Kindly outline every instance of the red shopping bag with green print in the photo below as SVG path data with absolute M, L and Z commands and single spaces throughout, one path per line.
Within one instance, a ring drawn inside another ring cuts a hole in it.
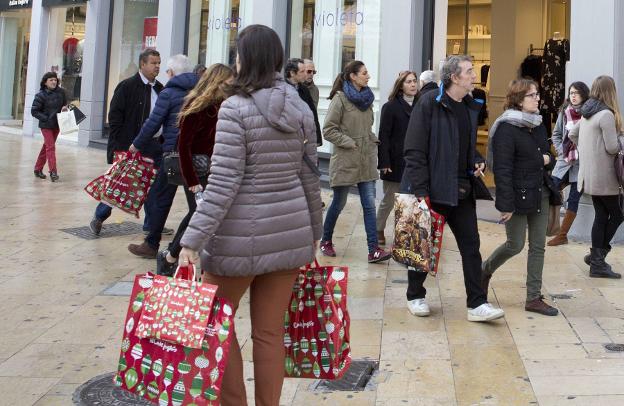
M 284 315 L 284 345 L 286 350 L 285 365 L 285 377 L 322 379 L 339 379 L 349 367 L 351 362 L 351 354 L 349 333 L 350 321 L 347 305 L 347 289 L 348 267 L 320 266 L 316 260 L 314 266 L 309 265 L 302 269 L 294 285 L 289 306 Z
M 201 348 L 208 323 L 208 319 L 215 295 L 218 286 L 195 281 L 195 269 L 191 264 L 189 278 L 179 278 L 182 267 L 178 267 L 173 278 L 158 275 L 153 278 L 153 284 L 146 295 L 136 331 L 137 336 L 141 338 L 154 338 L 183 345 L 184 347 Z
M 201 349 L 196 349 L 153 338 L 141 338 L 136 335 L 136 330 L 145 299 L 154 282 L 154 274 L 136 275 L 126 318 L 117 372 L 114 378 L 115 385 L 161 406 L 177 406 L 194 404 L 198 406 L 218 405 L 223 374 L 227 363 L 234 324 L 233 306 L 226 299 L 216 297 L 210 310 L 207 327 Z

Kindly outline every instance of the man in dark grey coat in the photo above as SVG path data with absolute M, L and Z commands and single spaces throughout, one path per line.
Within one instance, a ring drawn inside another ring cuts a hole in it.
M 429 92 L 420 98 L 411 116 L 405 140 L 405 175 L 415 196 L 430 199 L 432 209 L 444 216 L 456 239 L 461 254 L 468 309 L 467 317 L 469 321 L 491 321 L 504 316 L 504 312 L 491 306 L 487 301 L 487 294 L 481 286 L 482 261 L 477 223 L 475 199 L 491 197 L 485 188 L 487 196 L 480 196 L 482 183 L 480 177 L 485 169 L 484 160 L 476 150 L 477 120 L 481 105 L 470 96 L 476 77 L 471 60 L 467 55 L 450 56 L 445 62 L 441 72 L 442 85 L 439 92 Z M 424 298 L 426 291 L 423 284 L 427 273 L 411 269 L 408 273 L 408 308 L 413 314 L 421 316 L 430 314 Z
M 318 118 L 317 109 L 309 90 L 304 84 L 306 76 L 305 65 L 303 60 L 298 58 L 293 58 L 288 60 L 285 69 L 285 74 L 287 82 L 295 87 L 300 97 L 309 107 L 313 114 L 316 128 L 317 145 L 322 145 L 322 134 Z

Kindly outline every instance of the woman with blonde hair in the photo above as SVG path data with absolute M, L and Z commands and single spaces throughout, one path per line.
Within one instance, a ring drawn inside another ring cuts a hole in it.
M 612 77 L 604 75 L 596 78 L 592 85 L 589 99 L 581 109 L 582 119 L 570 130 L 569 137 L 578 147 L 580 164 L 578 178 L 578 191 L 591 195 L 595 213 L 591 234 L 592 245 L 589 256 L 584 259 L 590 266 L 589 277 L 620 279 L 622 274 L 614 272 L 605 259 L 611 248 L 610 242 L 624 218 L 619 202 L 619 184 L 613 163 L 616 155 L 620 150 L 618 138 L 623 129 L 622 116 L 618 105 L 615 81 Z
M 177 148 L 179 153 L 180 167 L 186 185 L 184 189 L 189 210 L 187 214 L 181 222 L 173 239 L 166 250 L 161 251 L 157 256 L 157 273 L 169 275 L 173 273 L 181 249 L 180 241 L 196 208 L 195 194 L 205 187 L 207 180 L 207 174 L 198 175 L 193 164 L 193 156 L 202 155 L 211 157 L 214 145 L 218 112 L 221 104 L 226 97 L 226 87 L 234 79 L 234 71 L 228 66 L 221 64 L 214 64 L 207 69 L 197 84 L 185 98 L 183 106 L 178 116 L 178 125 L 180 129 Z

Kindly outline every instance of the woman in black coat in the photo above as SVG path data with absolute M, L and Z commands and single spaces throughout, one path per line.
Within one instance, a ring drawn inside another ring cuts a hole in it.
M 44 139 L 44 144 L 41 149 L 34 167 L 34 175 L 39 178 L 46 179 L 46 175 L 43 172 L 43 168 L 47 160 L 51 181 L 55 182 L 58 178 L 55 151 L 55 143 L 60 131 L 57 118 L 57 114 L 67 110 L 67 98 L 65 92 L 58 84 L 59 81 L 56 72 L 46 72 L 43 77 L 40 86 L 40 92 L 35 95 L 31 111 L 32 116 L 39 120 L 39 126 Z
M 496 207 L 501 213 L 501 223 L 505 223 L 507 241 L 497 248 L 482 266 L 483 287 L 486 292 L 493 272 L 514 256 L 520 253 L 524 247 L 528 228 L 527 291 L 525 310 L 549 316 L 558 315 L 558 310 L 544 302 L 541 294 L 546 232 L 549 214 L 549 206 L 562 204 L 560 195 L 549 174 L 555 163 L 555 158 L 550 152 L 550 145 L 546 129 L 539 114 L 539 99 L 538 86 L 534 81 L 527 79 L 518 79 L 510 83 L 503 115 L 497 119 L 492 128 L 492 136 L 489 146 L 492 150 L 493 165 L 496 187 Z
M 418 80 L 415 72 L 405 71 L 400 73 L 389 96 L 388 101 L 382 108 L 379 132 L 378 165 L 383 183 L 383 190 L 384 196 L 377 213 L 376 227 L 379 243 L 385 245 L 385 237 L 384 232 L 386 225 L 387 219 L 394 206 L 394 194 L 399 192 L 399 188 L 405 165 L 403 157 L 403 151 L 405 135 L 410 119 L 415 97 L 418 92 Z

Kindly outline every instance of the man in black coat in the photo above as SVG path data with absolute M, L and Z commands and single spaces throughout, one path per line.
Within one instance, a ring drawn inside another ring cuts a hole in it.
M 317 144 L 318 146 L 322 145 L 322 133 L 318 118 L 317 110 L 313 99 L 308 88 L 303 84 L 306 79 L 306 66 L 303 60 L 299 58 L 293 58 L 288 60 L 285 69 L 285 73 L 287 82 L 294 86 L 297 90 L 300 97 L 310 108 L 313 113 L 317 136 Z
M 110 105 L 108 117 L 110 129 L 107 148 L 107 160 L 109 164 L 113 163 L 115 151 L 127 151 L 154 107 L 159 94 L 163 86 L 156 78 L 160 71 L 160 55 L 155 49 L 147 49 L 140 54 L 140 70 L 133 76 L 120 82 L 115 89 Z M 90 224 L 90 229 L 94 234 L 99 235 L 103 223 L 111 214 L 112 210 L 110 206 L 100 203 L 97 207 L 93 218 Z M 144 155 L 152 157 L 158 167 L 162 155 L 160 144 L 157 139 L 153 139 L 149 146 L 143 151 Z M 150 202 L 148 197 L 145 204 L 144 230 L 149 228 L 149 208 Z
M 481 105 L 470 97 L 476 77 L 471 60 L 467 55 L 448 57 L 441 70 L 442 86 L 438 92 L 431 91 L 421 96 L 411 116 L 405 140 L 405 176 L 412 193 L 422 199 L 429 197 L 432 209 L 444 216 L 456 239 L 462 260 L 468 310 L 467 317 L 469 321 L 491 321 L 504 316 L 504 312 L 491 306 L 487 301 L 487 294 L 481 285 L 482 263 L 476 213 L 476 198 L 491 198 L 480 177 L 485 169 L 484 160 L 476 150 L 477 120 Z M 424 299 L 426 291 L 423 286 L 426 273 L 411 269 L 408 273 L 408 308 L 416 315 L 428 315 L 428 307 Z M 427 311 L 420 313 L 425 306 Z

